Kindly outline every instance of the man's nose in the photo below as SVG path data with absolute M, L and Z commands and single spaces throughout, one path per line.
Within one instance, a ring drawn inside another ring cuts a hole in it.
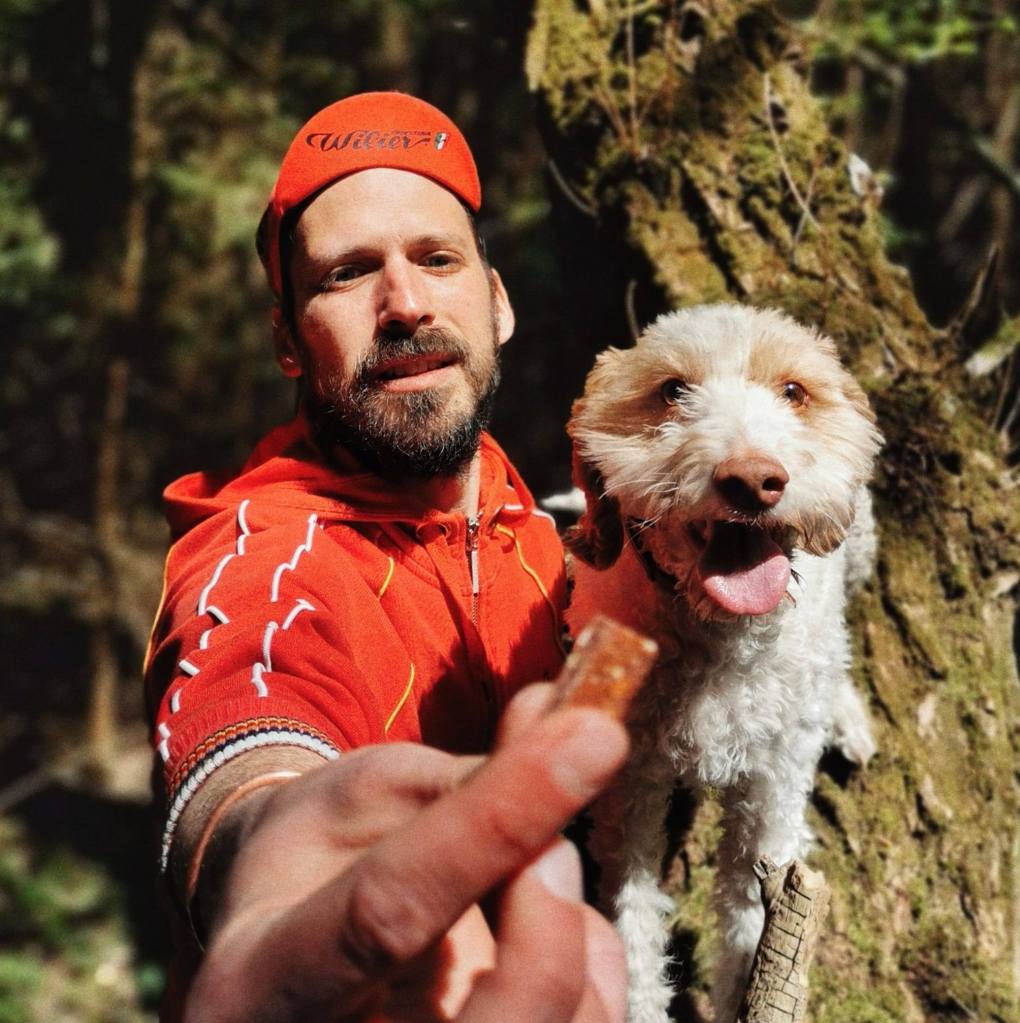
M 409 263 L 399 262 L 386 265 L 380 280 L 380 292 L 378 304 L 378 325 L 380 330 L 387 333 L 411 333 L 420 326 L 430 325 L 435 318 L 431 303 L 427 284 L 416 271 L 416 267 Z

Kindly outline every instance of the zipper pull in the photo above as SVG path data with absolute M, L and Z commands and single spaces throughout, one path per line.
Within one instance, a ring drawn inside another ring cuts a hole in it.
M 479 538 L 479 521 L 475 519 L 468 519 L 467 526 L 467 551 L 469 559 L 472 590 L 472 597 L 476 602 L 479 592 L 478 554 Z

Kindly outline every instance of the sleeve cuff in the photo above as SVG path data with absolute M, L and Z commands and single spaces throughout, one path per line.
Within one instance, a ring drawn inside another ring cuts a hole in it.
M 208 777 L 218 768 L 229 761 L 253 749 L 271 746 L 287 746 L 303 748 L 315 753 L 327 760 L 338 759 L 340 751 L 320 735 L 294 727 L 279 727 L 273 722 L 253 720 L 246 723 L 248 728 L 239 735 L 236 729 L 231 730 L 231 735 L 220 742 L 211 744 L 189 768 L 174 792 L 168 794 L 169 809 L 162 837 L 160 871 L 165 874 L 169 861 L 170 852 L 181 816 L 192 798 Z

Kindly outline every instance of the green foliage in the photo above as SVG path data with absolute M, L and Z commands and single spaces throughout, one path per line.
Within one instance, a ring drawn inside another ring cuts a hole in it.
M 825 18 L 815 23 L 819 48 L 816 57 L 823 58 L 854 59 L 862 50 L 890 65 L 920 64 L 952 56 L 974 57 L 983 41 L 991 31 L 1007 34 L 1016 34 L 1016 20 L 1010 15 L 996 16 L 984 0 L 904 0 L 838 0 L 827 9 Z
M 45 975 L 44 965 L 38 960 L 22 953 L 0 953 L 0 1023 L 35 1023 L 36 1018 L 34 1012 L 30 1007 L 33 999 L 44 983 Z
M 57 1018 L 102 1023 L 145 1023 L 153 1018 L 150 1012 L 165 980 L 161 967 L 153 963 L 132 964 L 133 953 L 122 921 L 124 898 L 105 870 L 65 849 L 39 847 L 22 828 L 9 818 L 0 821 L 0 1023 L 28 1023 Z
M 0 171 L 0 291 L 7 305 L 21 307 L 28 306 L 41 285 L 55 269 L 58 261 L 59 247 L 57 240 L 46 227 L 39 209 L 32 203 L 27 182 L 21 177 L 10 172 Z
M 41 946 L 51 951 L 67 950 L 76 946 L 80 940 L 78 922 L 94 914 L 109 911 L 115 895 L 106 879 L 60 848 L 47 851 L 41 862 L 32 863 L 28 870 L 21 850 L 0 852 L 0 897 L 5 907 L 6 925 L 21 934 L 29 933 Z M 4 936 L 4 927 L 0 924 L 0 941 Z
M 1007 313 L 1020 309 L 1020 234 L 1017 230 L 1015 87 L 1020 75 L 1020 8 L 1014 0 L 996 4 L 973 0 L 835 0 L 827 4 L 781 0 L 782 7 L 801 23 L 813 68 L 812 80 L 834 132 L 871 164 L 884 191 L 883 222 L 889 254 L 910 266 L 919 299 L 934 323 L 949 322 L 965 301 L 977 272 L 993 245 L 1000 251 L 996 301 Z M 976 330 L 978 340 L 995 331 L 999 316 L 987 314 Z

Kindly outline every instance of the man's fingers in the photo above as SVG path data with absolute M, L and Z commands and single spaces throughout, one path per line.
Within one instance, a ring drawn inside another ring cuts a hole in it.
M 384 960 L 402 961 L 436 940 L 468 906 L 527 865 L 555 838 L 560 828 L 601 789 L 623 761 L 628 746 L 624 728 L 607 716 L 596 711 L 569 709 L 540 720 L 497 753 L 459 788 L 422 811 L 408 826 L 384 840 L 352 868 L 350 893 L 338 893 L 347 904 L 335 919 L 352 918 L 356 929 L 355 943 L 376 943 Z
M 580 903 L 583 899 L 583 875 L 580 857 L 575 846 L 571 842 L 559 837 L 534 861 L 526 868 L 527 872 L 541 881 L 550 892 L 566 900 Z
M 549 712 L 555 701 L 557 686 L 552 682 L 532 684 L 519 691 L 510 702 L 500 719 L 495 745 L 497 749 L 501 747 L 528 728 L 542 716 Z
M 588 980 L 579 1006 L 571 1023 L 621 1023 L 626 1018 L 628 973 L 624 947 L 618 934 L 608 920 L 591 907 L 584 906 L 586 972 Z
M 623 944 L 613 926 L 594 909 L 582 905 L 585 946 L 585 986 L 580 1000 L 570 1023 L 620 1023 L 626 1016 L 627 990 L 627 967 Z M 559 838 L 535 861 L 524 871 L 531 876 L 538 878 L 549 891 L 560 898 L 580 904 L 583 900 L 583 875 L 580 857 L 574 844 Z
M 535 873 L 524 871 L 508 886 L 501 905 L 501 922 L 497 936 L 497 961 L 495 970 L 481 978 L 457 1020 L 465 1023 L 572 1023 L 583 998 L 587 981 L 585 965 L 585 921 L 582 905 L 554 896 Z

